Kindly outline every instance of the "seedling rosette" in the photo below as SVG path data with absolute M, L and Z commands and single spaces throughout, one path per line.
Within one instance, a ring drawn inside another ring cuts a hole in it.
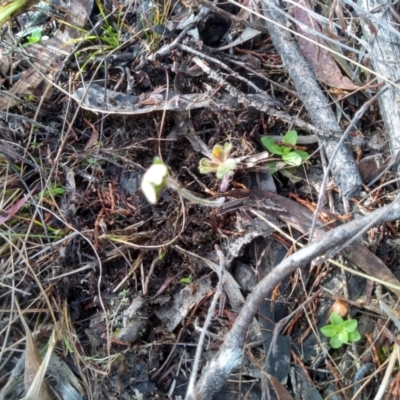
M 298 139 L 298 135 L 295 130 L 291 130 L 286 133 L 282 139 L 282 145 L 278 145 L 274 139 L 268 136 L 261 137 L 261 141 L 263 145 L 267 150 L 273 154 L 281 156 L 282 160 L 287 164 L 291 166 L 297 166 L 301 165 L 301 163 L 309 158 L 309 154 L 307 152 L 293 148 L 297 143 Z
M 216 173 L 216 177 L 219 179 L 223 179 L 227 175 L 236 168 L 237 165 L 235 159 L 229 158 L 232 147 L 232 143 L 226 143 L 223 147 L 220 145 L 215 145 L 212 150 L 211 155 L 211 159 L 202 158 L 199 163 L 199 170 L 201 174 Z
M 330 344 L 332 348 L 336 349 L 340 348 L 343 344 L 347 344 L 350 342 L 356 342 L 360 340 L 361 336 L 357 329 L 358 324 L 357 320 L 352 319 L 344 320 L 337 312 L 333 312 L 330 317 L 331 324 L 325 326 L 321 328 L 322 334 L 330 339 Z

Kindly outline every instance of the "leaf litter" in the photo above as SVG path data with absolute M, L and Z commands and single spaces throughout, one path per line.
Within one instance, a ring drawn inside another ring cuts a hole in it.
M 200 374 L 204 373 L 206 361 L 216 356 L 246 301 L 262 278 L 277 271 L 273 268 L 296 251 L 297 243 L 310 228 L 313 199 L 318 193 L 319 154 L 317 144 L 308 145 L 309 160 L 272 177 L 264 164 L 265 152 L 258 137 L 274 136 L 275 144 L 296 128 L 299 138 L 323 130 L 307 125 L 307 116 L 292 89 L 285 90 L 288 81 L 277 54 L 263 28 L 252 24 L 251 12 L 245 12 L 248 29 L 204 8 L 180 4 L 164 12 L 164 29 L 146 30 L 146 24 L 155 15 L 147 9 L 125 9 L 123 16 L 110 12 L 111 25 L 121 30 L 122 47 L 110 54 L 105 68 L 103 55 L 90 54 L 95 45 L 93 37 L 79 44 L 79 53 L 72 49 L 71 40 L 77 33 L 70 26 L 50 41 L 28 45 L 42 55 L 14 87 L 12 80 L 2 81 L 10 93 L 26 95 L 29 101 L 2 98 L 3 110 L 17 104 L 31 122 L 23 122 L 14 116 L 4 122 L 0 139 L 12 157 L 0 157 L 3 183 L 1 225 L 1 294 L 4 301 L 0 323 L 2 342 L 2 397 L 7 398 L 51 398 L 53 390 L 60 398 L 78 400 L 84 398 L 166 398 L 168 393 L 184 397 L 198 340 L 215 290 L 221 266 L 226 269 L 218 306 L 207 329 L 208 342 L 202 353 Z M 319 330 L 327 322 L 330 304 L 339 297 L 349 304 L 352 317 L 362 319 L 365 308 L 377 313 L 368 319 L 379 323 L 382 311 L 367 302 L 375 296 L 364 279 L 354 273 L 344 278 L 326 259 L 282 281 L 250 324 L 248 344 L 242 354 L 240 383 L 232 379 L 217 396 L 223 400 L 225 391 L 261 398 L 269 389 L 273 398 L 296 399 L 296 388 L 323 399 L 336 389 L 332 377 L 341 381 L 343 392 L 352 393 L 346 378 L 361 370 L 356 363 L 379 365 L 380 360 L 368 351 L 368 334 L 389 346 L 395 340 L 379 329 L 364 329 L 362 342 L 357 343 L 357 362 L 352 361 L 347 350 L 338 353 L 330 352 Z M 173 191 L 163 190 L 157 203 L 149 207 L 140 190 L 140 179 L 157 154 L 167 163 L 169 171 L 181 185 L 205 198 L 219 196 L 220 183 L 214 174 L 200 175 L 199 166 L 202 154 L 219 148 L 230 142 L 232 159 L 253 161 L 231 164 L 232 176 L 225 182 L 227 201 L 220 209 L 207 210 L 191 202 L 183 202 Z M 388 282 L 393 295 L 398 295 L 396 257 L 397 226 L 386 221 L 363 236 L 372 250 L 355 242 L 341 254 L 368 274 L 368 278 Z M 360 89 L 341 73 L 330 52 L 300 37 L 299 44 L 317 79 L 331 87 L 351 91 Z M 365 203 L 360 197 L 353 203 L 354 217 L 390 202 L 393 187 L 384 188 L 378 184 Z M 57 135 L 34 127 L 32 111 L 40 111 L 29 96 L 39 94 L 41 122 L 56 128 Z M 308 28 L 321 33 L 320 26 L 302 9 L 294 7 L 295 17 Z M 41 81 L 51 81 L 43 59 L 57 71 L 59 85 L 46 92 Z M 359 126 L 369 135 L 378 115 L 371 108 Z M 111 44 L 109 27 L 102 37 L 103 23 L 92 30 L 104 47 Z M 324 224 L 341 226 L 341 219 L 331 211 L 320 215 Z M 49 327 L 49 305 L 60 322 L 62 337 L 55 338 L 56 326 Z M 26 393 L 3 377 L 24 375 Z M 330 208 L 344 215 L 338 194 L 332 192 Z M 229 3 L 219 9 L 238 18 L 238 9 Z M 11 318 L 18 300 L 22 310 L 18 321 Z M 183 43 L 174 47 L 174 42 L 187 26 Z M 359 146 L 353 150 L 373 156 L 373 150 Z M 363 174 L 370 181 L 382 177 L 367 170 Z M 303 30 L 304 35 L 324 45 L 324 41 Z M 326 371 L 332 361 L 341 375 Z M 91 6 L 79 2 L 79 9 L 91 12 Z M 59 91 L 73 82 L 71 93 Z M 25 354 L 25 373 L 21 364 L 20 352 Z M 296 194 L 296 201 L 283 197 L 289 193 Z M 349 101 L 346 107 L 355 112 L 355 105 Z M 263 186 L 280 194 L 260 191 Z M 237 37 L 227 43 L 228 32 Z M 140 32 L 132 38 L 132 26 Z M 246 63 L 252 57 L 262 62 Z M 377 391 L 377 385 L 371 382 L 370 389 Z M 375 352 L 385 347 L 378 343 Z M 43 301 L 44 292 L 50 301 Z

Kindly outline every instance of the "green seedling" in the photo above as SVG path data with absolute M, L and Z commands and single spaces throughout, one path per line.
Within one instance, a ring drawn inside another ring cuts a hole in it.
M 104 25 L 104 29 L 100 37 L 106 43 L 111 47 L 109 48 L 116 49 L 120 44 L 120 35 L 122 13 L 119 9 L 118 14 L 117 23 L 117 27 L 115 28 L 110 24 L 108 20 L 108 16 L 106 16 L 105 10 L 103 6 L 99 0 L 97 2 L 100 13 L 103 19 Z
M 199 198 L 191 192 L 184 188 L 177 182 L 169 176 L 168 169 L 166 165 L 157 157 L 153 161 L 153 163 L 143 176 L 141 184 L 141 189 L 148 202 L 151 204 L 156 204 L 161 192 L 166 186 L 178 192 L 183 197 L 191 201 L 200 205 L 214 207 L 220 207 L 225 201 L 225 197 L 221 197 L 215 200 L 210 200 Z
M 41 40 L 42 36 L 42 33 L 40 29 L 38 28 L 37 28 L 33 30 L 30 35 L 26 37 L 27 43 L 23 44 L 24 47 L 37 43 Z
M 296 144 L 298 139 L 298 135 L 295 130 L 291 130 L 286 133 L 282 139 L 282 144 L 277 144 L 273 138 L 266 136 L 261 137 L 261 141 L 264 146 L 267 150 L 273 154 L 281 156 L 282 160 L 287 164 L 291 166 L 297 166 L 301 165 L 301 163 L 309 158 L 309 154 L 304 151 L 295 149 Z
M 330 317 L 331 324 L 325 326 L 321 328 L 322 334 L 330 339 L 330 344 L 332 348 L 336 349 L 340 348 L 343 344 L 347 344 L 350 342 L 356 342 L 360 340 L 361 336 L 357 329 L 358 321 L 353 319 L 345 320 L 337 313 L 333 312 Z
M 42 33 L 40 29 L 41 28 L 37 28 L 32 31 L 30 36 L 26 37 L 28 42 L 24 44 L 24 46 L 28 46 L 39 42 L 40 41 L 42 37 Z
M 49 188 L 39 193 L 39 198 L 43 196 L 43 198 L 49 198 L 57 196 L 62 195 L 65 193 L 65 189 L 61 187 L 56 186 L 52 187 L 50 186 Z
M 213 148 L 209 159 L 205 158 L 202 158 L 199 163 L 199 170 L 201 174 L 216 173 L 216 177 L 219 179 L 223 179 L 227 175 L 236 168 L 237 165 L 235 159 L 229 158 L 232 147 L 232 143 L 226 143 L 223 147 L 220 145 L 215 145 Z
M 180 283 L 185 284 L 190 284 L 191 282 L 191 275 L 187 276 L 189 277 L 184 277 L 180 279 Z
M 128 288 L 123 290 L 118 293 L 118 296 L 122 298 L 126 298 L 128 296 L 129 292 Z

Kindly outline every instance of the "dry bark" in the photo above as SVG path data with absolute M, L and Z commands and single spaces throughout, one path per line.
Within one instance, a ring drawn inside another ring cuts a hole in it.
M 341 129 L 337 122 L 334 114 L 325 95 L 322 91 L 314 75 L 302 54 L 299 47 L 289 32 L 281 28 L 279 25 L 286 26 L 286 21 L 283 16 L 268 6 L 268 2 L 264 1 L 264 8 L 263 13 L 268 19 L 277 23 L 265 22 L 269 31 L 274 45 L 281 57 L 284 66 L 291 78 L 297 90 L 299 98 L 303 103 L 308 112 L 313 124 L 322 128 L 326 128 L 332 132 L 337 133 L 342 133 Z M 342 146 L 339 150 L 335 158 L 332 170 L 333 179 L 340 189 L 342 195 L 348 198 L 352 196 L 358 192 L 361 186 L 361 179 L 352 154 L 350 150 L 346 146 Z M 325 140 L 325 149 L 329 159 L 334 152 L 337 144 L 335 140 Z
M 370 44 L 371 50 L 369 57 L 371 59 L 373 70 L 385 78 L 389 81 L 399 83 L 400 81 L 400 71 L 398 67 L 398 61 L 400 58 L 400 37 L 399 33 L 392 32 L 387 26 L 396 26 L 397 22 L 393 15 L 393 11 L 389 6 L 391 2 L 384 0 L 359 0 L 359 5 L 367 12 L 373 9 L 373 22 L 376 32 L 371 32 L 370 27 L 366 19 L 360 18 L 364 34 Z M 400 93 L 399 88 L 388 84 L 388 89 L 380 96 L 379 100 L 380 112 L 386 128 L 386 132 L 390 146 L 392 154 L 395 155 L 400 151 L 400 111 L 399 107 Z M 400 173 L 400 165 L 398 164 L 396 168 Z M 381 23 L 374 22 L 377 17 Z M 379 77 L 377 81 L 383 81 Z

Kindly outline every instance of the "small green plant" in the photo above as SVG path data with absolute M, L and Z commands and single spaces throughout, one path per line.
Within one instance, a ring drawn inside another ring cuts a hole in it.
M 151 204 L 156 204 L 161 192 L 166 186 L 178 192 L 183 197 L 193 202 L 204 206 L 217 207 L 221 206 L 225 201 L 225 196 L 214 200 L 209 200 L 198 197 L 186 189 L 181 187 L 179 183 L 169 176 L 167 165 L 165 165 L 157 156 L 150 167 L 143 176 L 141 184 L 141 189 L 147 200 Z
M 336 349 L 340 348 L 343 344 L 347 344 L 350 342 L 356 342 L 360 340 L 361 336 L 357 329 L 358 321 L 353 319 L 345 320 L 337 313 L 333 312 L 330 317 L 331 324 L 325 326 L 321 328 L 321 333 L 330 339 L 330 344 L 332 348 Z
M 104 29 L 100 37 L 106 43 L 113 49 L 117 49 L 120 44 L 120 36 L 121 22 L 122 14 L 121 10 L 118 10 L 118 15 L 117 19 L 116 28 L 113 27 L 108 20 L 108 16 L 107 16 L 104 8 L 100 1 L 98 0 L 97 3 L 100 13 L 103 19 L 104 25 Z
M 129 290 L 127 289 L 123 289 L 125 290 L 120 291 L 118 294 L 119 297 L 124 298 L 128 296 L 129 292 Z
M 31 32 L 30 36 L 27 37 L 27 43 L 24 44 L 24 46 L 28 46 L 39 42 L 40 41 L 42 37 L 42 33 L 40 29 L 41 28 L 36 28 Z
M 216 173 L 216 178 L 221 179 L 220 190 L 222 192 L 227 191 L 230 181 L 230 177 L 237 166 L 237 162 L 233 158 L 229 158 L 232 147 L 232 143 L 226 143 L 223 147 L 217 144 L 213 148 L 211 153 L 209 153 L 208 158 L 202 158 L 199 163 L 199 170 L 201 174 Z
M 199 163 L 199 170 L 201 174 L 216 173 L 216 177 L 219 179 L 223 179 L 227 175 L 236 168 L 237 165 L 235 159 L 229 158 L 232 147 L 232 143 L 226 143 L 223 147 L 217 144 L 213 148 L 211 154 L 210 159 L 202 158 Z
M 282 139 L 282 145 L 277 144 L 275 140 L 269 136 L 265 136 L 261 137 L 261 141 L 265 148 L 270 152 L 276 155 L 279 155 L 285 163 L 291 166 L 299 166 L 304 161 L 309 158 L 309 154 L 304 151 L 295 149 L 296 144 L 298 139 L 298 135 L 295 130 L 291 130 L 286 133 Z
M 191 282 L 191 275 L 187 276 L 189 277 L 184 277 L 180 279 L 180 283 L 185 284 L 190 284 Z
M 39 197 L 47 198 L 62 195 L 65 193 L 65 189 L 56 185 L 57 186 L 50 186 L 45 190 L 39 193 Z

